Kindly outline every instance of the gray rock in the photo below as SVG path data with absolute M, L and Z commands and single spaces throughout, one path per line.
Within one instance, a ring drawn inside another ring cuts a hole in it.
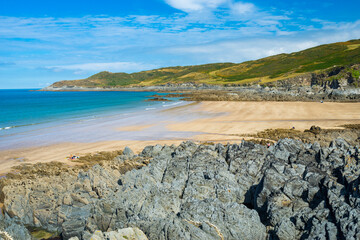
M 130 157 L 134 155 L 134 153 L 130 148 L 126 146 L 123 151 L 123 154 L 127 156 L 131 156 Z
M 288 218 L 285 218 L 280 221 L 275 228 L 275 231 L 279 240 L 297 239 L 297 232 L 295 226 Z
M 16 219 L 10 218 L 7 214 L 3 215 L 0 208 L 0 239 L 9 240 L 11 240 L 7 237 L 11 237 L 14 240 L 32 239 L 28 231 L 24 225 L 20 221 Z
M 7 214 L 7 224 L 12 222 L 20 226 L 24 224 L 60 232 L 65 240 L 75 236 L 79 239 L 100 238 L 116 238 L 116 230 L 131 227 L 137 227 L 143 231 L 149 239 L 333 239 L 360 239 L 360 211 L 359 176 L 360 172 L 359 149 L 340 139 L 336 140 L 326 149 L 318 144 L 304 144 L 298 140 L 282 139 L 274 146 L 269 148 L 245 141 L 240 144 L 226 145 L 198 145 L 192 142 L 184 142 L 177 147 L 156 145 L 147 147 L 136 157 L 130 149 L 125 149 L 124 154 L 101 165 L 96 165 L 87 171 L 62 173 L 52 176 L 38 176 L 34 179 L 14 179 L 2 189 L 5 198 L 4 203 Z M 139 167 L 131 168 L 135 162 L 147 163 Z M 100 231 L 98 236 L 92 235 L 96 230 Z
M 113 231 L 103 232 L 99 230 L 95 231 L 92 235 L 85 238 L 83 239 L 86 240 L 105 240 L 109 239 L 114 240 L 149 240 L 146 236 L 140 229 L 136 228 L 123 228 L 125 229 L 120 229 L 116 231 Z M 73 240 L 79 240 L 75 236 Z M 69 239 L 72 240 L 72 239 L 73 238 Z

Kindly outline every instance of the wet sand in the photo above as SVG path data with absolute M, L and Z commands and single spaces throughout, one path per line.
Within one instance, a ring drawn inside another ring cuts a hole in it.
M 335 128 L 341 125 L 360 123 L 360 103 L 333 103 L 303 102 L 202 102 L 200 106 L 200 110 L 209 113 L 225 113 L 225 114 L 205 119 L 198 119 L 191 121 L 167 125 L 169 130 L 184 129 L 188 131 L 194 131 L 207 133 L 207 135 L 219 135 L 227 136 L 235 134 L 252 134 L 266 129 L 285 128 L 289 129 L 293 127 L 298 130 L 302 130 L 309 129 L 312 125 L 316 125 L 322 128 Z M 199 139 L 205 138 L 203 136 L 195 136 Z
M 272 128 L 290 128 L 294 127 L 299 130 L 304 130 L 316 125 L 325 128 L 335 128 L 341 125 L 360 123 L 360 103 L 329 103 L 307 102 L 203 102 L 197 104 L 193 103 L 188 105 L 165 110 L 160 113 L 165 121 L 152 122 L 150 125 L 146 118 L 133 124 L 129 122 L 127 126 L 113 126 L 113 131 L 125 132 L 129 135 L 143 133 L 142 138 L 138 140 L 121 139 L 91 142 L 66 142 L 44 146 L 37 146 L 19 149 L 11 149 L 0 151 L 0 175 L 9 172 L 13 166 L 25 163 L 29 163 L 59 161 L 72 164 L 66 157 L 71 154 L 78 155 L 100 151 L 122 150 L 127 145 L 135 152 L 140 152 L 146 145 L 165 144 L 179 144 L 185 140 L 193 140 L 199 142 L 211 141 L 224 143 L 229 142 L 239 142 L 244 138 L 243 134 L 250 134 Z M 160 138 L 158 129 L 162 129 L 169 133 Z M 185 116 L 196 116 L 190 119 Z
M 118 131 L 130 131 L 128 132 L 141 131 L 147 129 L 155 125 L 156 124 L 149 124 L 147 125 L 132 125 L 124 127 L 119 128 Z

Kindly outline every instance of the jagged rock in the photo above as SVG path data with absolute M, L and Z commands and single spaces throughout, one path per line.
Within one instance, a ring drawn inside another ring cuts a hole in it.
M 126 146 L 124 149 L 123 154 L 129 156 L 133 156 L 134 154 L 132 150 L 128 147 Z
M 99 230 L 97 230 L 90 236 L 85 237 L 82 239 L 87 240 L 105 240 L 109 239 L 114 240 L 149 240 L 146 236 L 140 229 L 136 228 L 123 228 L 125 229 L 120 229 L 116 231 L 103 232 Z M 71 240 L 79 240 L 79 238 L 75 237 L 68 239 Z
M 16 219 L 10 218 L 5 212 L 5 216 L 1 211 L 1 207 L 0 210 L 0 240 L 9 240 L 8 237 L 9 236 L 14 240 L 32 239 L 28 231 L 24 225 L 19 221 Z
M 311 126 L 309 131 L 315 134 L 319 134 L 321 132 L 321 128 L 317 126 Z
M 38 176 L 34 179 L 12 179 L 2 190 L 5 197 L 4 206 L 11 219 L 18 219 L 18 223 L 59 232 L 65 240 L 74 237 L 81 239 L 97 238 L 93 233 L 99 229 L 99 239 L 116 236 L 109 234 L 115 230 L 136 226 L 143 230 L 149 239 L 330 239 L 360 239 L 359 184 L 360 174 L 359 149 L 340 139 L 334 140 L 329 147 L 322 147 L 318 144 L 305 144 L 300 141 L 288 139 L 283 139 L 270 148 L 244 141 L 240 144 L 224 145 L 220 144 L 208 145 L 198 145 L 192 142 L 184 142 L 177 147 L 156 145 L 147 147 L 138 155 L 133 155 L 128 149 L 119 157 L 102 165 L 96 165 L 87 171 L 62 173 L 55 176 Z M 121 166 L 136 166 L 125 170 Z
M 294 224 L 287 218 L 282 219 L 277 225 L 275 229 L 276 234 L 279 239 L 280 240 L 296 239 L 297 235 L 296 229 Z

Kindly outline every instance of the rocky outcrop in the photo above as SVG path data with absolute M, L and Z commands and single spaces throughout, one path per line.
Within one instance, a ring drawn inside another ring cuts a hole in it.
M 297 140 L 283 139 L 269 148 L 249 142 L 230 145 L 198 145 L 192 142 L 185 142 L 178 146 L 148 146 L 137 156 L 129 148 L 113 160 L 85 171 L 60 173 L 56 176 L 37 176 L 33 179 L 11 179 L 3 189 L 5 210 L 14 219 L 18 219 L 21 224 L 39 227 L 59 232 L 64 240 L 75 236 L 79 239 L 88 239 L 97 229 L 102 237 L 119 229 L 134 227 L 141 229 L 149 239 L 356 239 L 360 238 L 359 181 L 360 165 L 359 160 L 360 150 L 341 139 L 334 140 L 329 147 L 322 147 L 318 144 L 305 144 Z M 150 163 L 140 169 L 134 169 L 124 172 L 118 167 L 125 162 L 140 161 L 145 159 Z
M 150 98 L 144 101 L 151 101 L 149 102 L 154 101 L 163 101 L 161 102 L 167 101 L 171 101 L 171 100 L 161 97 L 153 97 L 155 98 Z
M 334 89 L 325 88 L 316 86 L 310 87 L 298 87 L 294 86 L 290 88 L 280 87 L 250 87 L 227 91 L 216 91 L 206 90 L 187 92 L 183 93 L 184 100 L 193 101 L 337 101 L 356 102 L 360 101 L 360 88 Z
M 319 85 L 303 85 L 294 83 L 298 81 L 310 81 L 312 80 L 301 76 L 289 80 L 279 81 L 275 84 L 268 84 L 268 86 L 223 86 L 191 83 L 183 84 L 169 84 L 162 86 L 139 87 L 125 88 L 111 88 L 105 89 L 68 87 L 56 88 L 49 87 L 42 91 L 152 91 L 169 92 L 182 93 L 183 100 L 194 101 L 318 101 L 322 100 L 329 101 L 353 101 L 357 102 L 360 101 L 360 88 L 350 87 L 345 84 L 343 80 L 324 81 Z M 166 98 L 153 98 L 146 101 L 167 101 Z
M 31 239 L 31 237 L 28 231 L 18 218 L 10 218 L 8 214 L 3 214 L 0 208 L 0 240 L 16 240 Z
M 360 72 L 360 63 L 347 66 L 335 66 L 322 71 L 305 73 L 291 77 L 283 76 L 281 80 L 267 81 L 262 82 L 261 78 L 250 83 L 246 84 L 239 83 L 233 84 L 232 82 L 222 85 L 218 85 L 195 82 L 180 82 L 168 83 L 160 85 L 147 86 L 135 85 L 123 87 L 112 87 L 108 86 L 103 88 L 93 87 L 76 86 L 75 81 L 70 81 L 72 84 L 54 84 L 41 90 L 44 91 L 154 91 L 186 93 L 179 97 L 185 97 L 185 100 L 198 101 L 315 101 L 325 100 L 328 101 L 360 101 Z M 147 101 L 167 101 L 160 95 L 155 95 L 153 99 Z
M 93 233 L 94 234 L 89 234 L 83 237 L 86 239 L 97 240 L 105 240 L 109 239 L 118 240 L 149 240 L 146 236 L 140 229 L 136 228 L 124 228 L 126 229 L 122 229 L 115 231 L 105 232 L 103 233 L 102 231 L 98 230 Z M 77 237 L 73 237 L 68 240 L 79 240 L 79 238 Z

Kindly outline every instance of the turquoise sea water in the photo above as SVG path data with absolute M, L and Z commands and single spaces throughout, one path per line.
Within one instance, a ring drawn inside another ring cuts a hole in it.
M 185 103 L 176 99 L 171 102 L 146 102 L 146 96 L 155 94 L 155 92 L 50 92 L 23 90 L 0 90 L 0 150 L 51 144 L 61 142 L 91 142 L 111 140 L 145 140 L 165 138 L 180 137 L 182 133 L 169 132 L 163 127 L 159 126 L 147 131 L 142 131 L 138 133 L 131 133 L 117 130 L 123 126 L 138 125 L 158 123 L 166 119 L 161 110 Z M 175 115 L 171 121 L 176 121 L 182 118 L 187 118 L 191 116 L 181 116 Z
M 150 108 L 160 103 L 148 102 L 144 102 L 147 96 L 154 94 L 154 92 L 47 92 L 15 89 L 17 90 L 0 90 L 0 111 L 1 115 L 0 122 L 0 130 L 8 130 L 25 126 L 38 124 L 53 121 L 87 117 L 91 117 L 95 115 L 104 114 L 112 112 L 129 112 L 145 108 Z

